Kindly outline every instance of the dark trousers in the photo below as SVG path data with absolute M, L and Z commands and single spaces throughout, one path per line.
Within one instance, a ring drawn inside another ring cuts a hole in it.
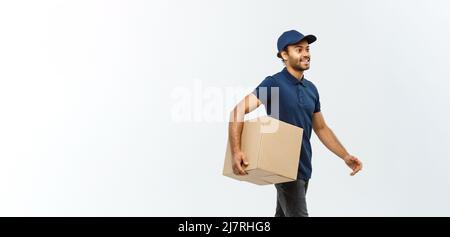
M 275 217 L 308 217 L 308 214 L 306 200 L 306 194 L 308 186 L 308 181 L 300 179 L 294 181 L 285 183 L 275 184 L 277 192 L 277 201 Z

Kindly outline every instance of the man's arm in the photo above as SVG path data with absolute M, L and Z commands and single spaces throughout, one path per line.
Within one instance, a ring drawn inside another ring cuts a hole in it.
M 336 155 L 345 161 L 345 162 L 353 171 L 351 174 L 352 176 L 362 169 L 362 163 L 357 157 L 350 155 L 344 147 L 339 141 L 333 132 L 327 125 L 325 121 L 321 112 L 315 112 L 313 116 L 312 122 L 314 131 L 319 138 L 322 143 L 331 151 Z
M 242 166 L 247 166 L 248 162 L 244 154 L 241 150 L 241 136 L 243 128 L 244 116 L 255 109 L 260 105 L 261 105 L 261 101 L 252 93 L 250 93 L 234 107 L 230 114 L 229 131 L 229 138 L 232 155 L 232 167 L 234 174 L 239 175 L 243 175 L 247 174 Z

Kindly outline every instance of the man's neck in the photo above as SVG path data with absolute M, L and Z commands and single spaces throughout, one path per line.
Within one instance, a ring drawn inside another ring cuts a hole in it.
M 298 80 L 301 80 L 303 76 L 303 71 L 298 71 L 294 69 L 291 67 L 286 67 L 289 73 L 293 76 Z

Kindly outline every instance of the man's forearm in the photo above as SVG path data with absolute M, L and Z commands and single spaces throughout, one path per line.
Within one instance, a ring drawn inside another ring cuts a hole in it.
M 349 155 L 349 154 L 333 132 L 329 127 L 325 127 L 315 132 L 317 135 L 322 143 L 332 152 L 339 157 L 343 159 L 347 156 Z
M 240 151 L 241 147 L 241 136 L 243 128 L 243 122 L 245 114 L 244 112 L 239 110 L 237 106 L 231 113 L 230 115 L 229 130 L 228 129 L 229 136 L 230 146 L 232 153 L 235 153 Z
M 261 103 L 255 95 L 251 93 L 245 97 L 242 101 L 237 104 L 230 114 L 229 129 L 229 139 L 232 153 L 235 154 L 241 151 L 241 136 L 244 124 L 245 113 L 246 114 L 252 111 L 258 107 Z

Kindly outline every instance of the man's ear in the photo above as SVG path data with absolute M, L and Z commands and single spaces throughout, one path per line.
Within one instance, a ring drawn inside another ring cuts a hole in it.
M 288 59 L 288 54 L 286 50 L 285 50 L 281 51 L 280 55 L 281 53 L 281 59 L 282 57 L 283 61 L 287 61 Z

